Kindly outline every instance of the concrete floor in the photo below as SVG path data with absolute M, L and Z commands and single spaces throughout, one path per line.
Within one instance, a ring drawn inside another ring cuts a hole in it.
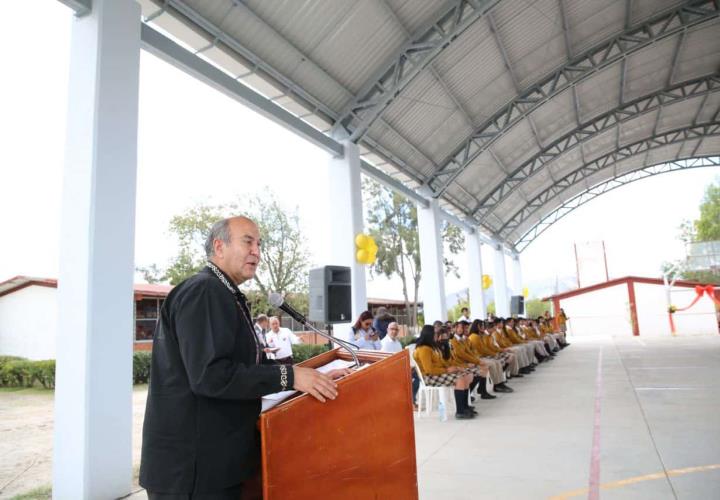
M 720 336 L 658 339 L 606 338 L 571 339 L 573 346 L 562 351 L 554 361 L 540 366 L 532 376 L 510 381 L 515 393 L 500 396 L 495 401 L 478 401 L 479 417 L 471 421 L 439 421 L 437 413 L 430 417 L 416 417 L 416 440 L 420 498 L 424 500 L 501 499 L 506 500 L 587 498 L 594 434 L 598 434 L 599 496 L 605 499 L 720 499 Z M 598 359 L 602 351 L 599 427 L 595 426 Z M 136 500 L 147 498 L 143 491 L 130 497 Z
M 436 417 L 415 419 L 420 499 L 424 500 L 576 498 L 587 498 L 595 427 L 595 401 L 598 384 L 598 358 L 602 351 L 598 459 L 601 498 L 654 499 L 720 499 L 720 336 L 658 339 L 606 338 L 571 339 L 572 346 L 562 351 L 554 361 L 540 365 L 532 376 L 510 381 L 515 392 L 492 401 L 478 401 L 479 417 L 471 421 L 439 421 Z

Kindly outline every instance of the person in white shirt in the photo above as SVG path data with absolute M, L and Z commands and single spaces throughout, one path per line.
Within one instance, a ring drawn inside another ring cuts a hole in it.
M 273 316 L 269 319 L 270 331 L 266 333 L 266 337 L 267 345 L 271 348 L 280 348 L 275 354 L 276 361 L 282 364 L 293 364 L 292 349 L 292 345 L 302 343 L 301 339 L 298 337 L 288 328 L 280 327 L 280 322 L 278 318 Z
M 381 351 L 386 352 L 393 353 L 402 351 L 402 345 L 398 339 L 399 330 L 399 326 L 397 322 L 392 322 L 388 324 L 386 336 L 381 340 Z
M 469 318 L 469 310 L 466 306 L 461 309 L 461 314 L 460 318 L 458 318 L 457 322 L 461 322 L 464 321 L 470 324 L 471 322 Z

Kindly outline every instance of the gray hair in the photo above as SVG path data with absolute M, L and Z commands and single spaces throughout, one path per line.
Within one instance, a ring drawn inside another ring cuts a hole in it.
M 208 259 L 214 256 L 214 240 L 222 240 L 225 244 L 229 244 L 231 240 L 229 226 L 229 219 L 227 218 L 222 220 L 215 222 L 211 228 L 204 245 L 205 252 Z

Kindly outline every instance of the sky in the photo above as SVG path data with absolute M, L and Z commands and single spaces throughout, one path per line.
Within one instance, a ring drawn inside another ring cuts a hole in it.
M 141 54 L 136 227 L 136 266 L 166 265 L 178 248 L 167 229 L 170 218 L 197 203 L 223 203 L 270 189 L 289 211 L 297 207 L 314 265 L 323 265 L 328 244 L 326 203 L 328 154 L 290 132 L 145 52 Z M 55 0 L 29 0 L 4 5 L 5 14 L 0 21 L 0 46 L 5 47 L 4 67 L 9 70 L 0 81 L 0 226 L 3 236 L 0 248 L 0 281 L 20 274 L 52 278 L 58 276 L 61 199 L 71 15 L 68 9 Z M 684 258 L 684 247 L 677 238 L 681 221 L 699 217 L 699 205 L 707 185 L 720 179 L 720 171 L 715 167 L 659 175 L 619 188 L 584 205 L 550 228 L 521 254 L 523 285 L 575 275 L 574 242 L 605 241 L 610 278 L 628 275 L 659 276 L 662 262 Z M 369 297 L 402 298 L 399 282 L 375 278 L 368 282 Z M 460 269 L 461 278 L 446 277 L 446 291 L 450 293 L 467 287 L 467 257 L 462 254 L 452 257 Z M 493 275 L 493 255 L 487 246 L 483 251 L 484 272 Z M 28 36 L 26 26 L 16 20 L 33 18 L 33 31 L 44 36 Z M 507 262 L 508 276 L 513 271 Z

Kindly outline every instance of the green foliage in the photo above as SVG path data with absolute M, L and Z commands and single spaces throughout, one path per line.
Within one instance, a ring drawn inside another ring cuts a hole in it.
M 488 314 L 489 313 L 495 315 L 496 313 L 496 309 L 495 302 L 493 301 L 489 303 L 486 308 Z
M 38 382 L 46 389 L 55 389 L 55 374 L 56 366 L 55 360 L 44 360 L 42 361 L 38 361 L 33 363 L 32 373 L 34 380 Z
M 696 233 L 696 241 L 702 242 L 720 240 L 720 181 L 717 185 L 712 184 L 707 187 L 703 200 L 700 206 L 700 218 L 694 222 Z
M 543 301 L 536 298 L 525 301 L 525 316 L 528 318 L 536 318 L 543 315 L 546 311 L 550 311 L 551 307 L 550 302 Z
M 11 500 L 50 500 L 52 497 L 52 488 L 50 485 L 46 485 L 12 497 Z
M 329 350 L 327 344 L 316 345 L 314 344 L 296 344 L 292 346 L 293 358 L 293 362 L 297 363 L 301 362 L 318 355 Z
M 141 384 L 148 383 L 150 377 L 151 359 L 151 352 L 147 351 L 137 351 L 133 353 L 133 384 Z

